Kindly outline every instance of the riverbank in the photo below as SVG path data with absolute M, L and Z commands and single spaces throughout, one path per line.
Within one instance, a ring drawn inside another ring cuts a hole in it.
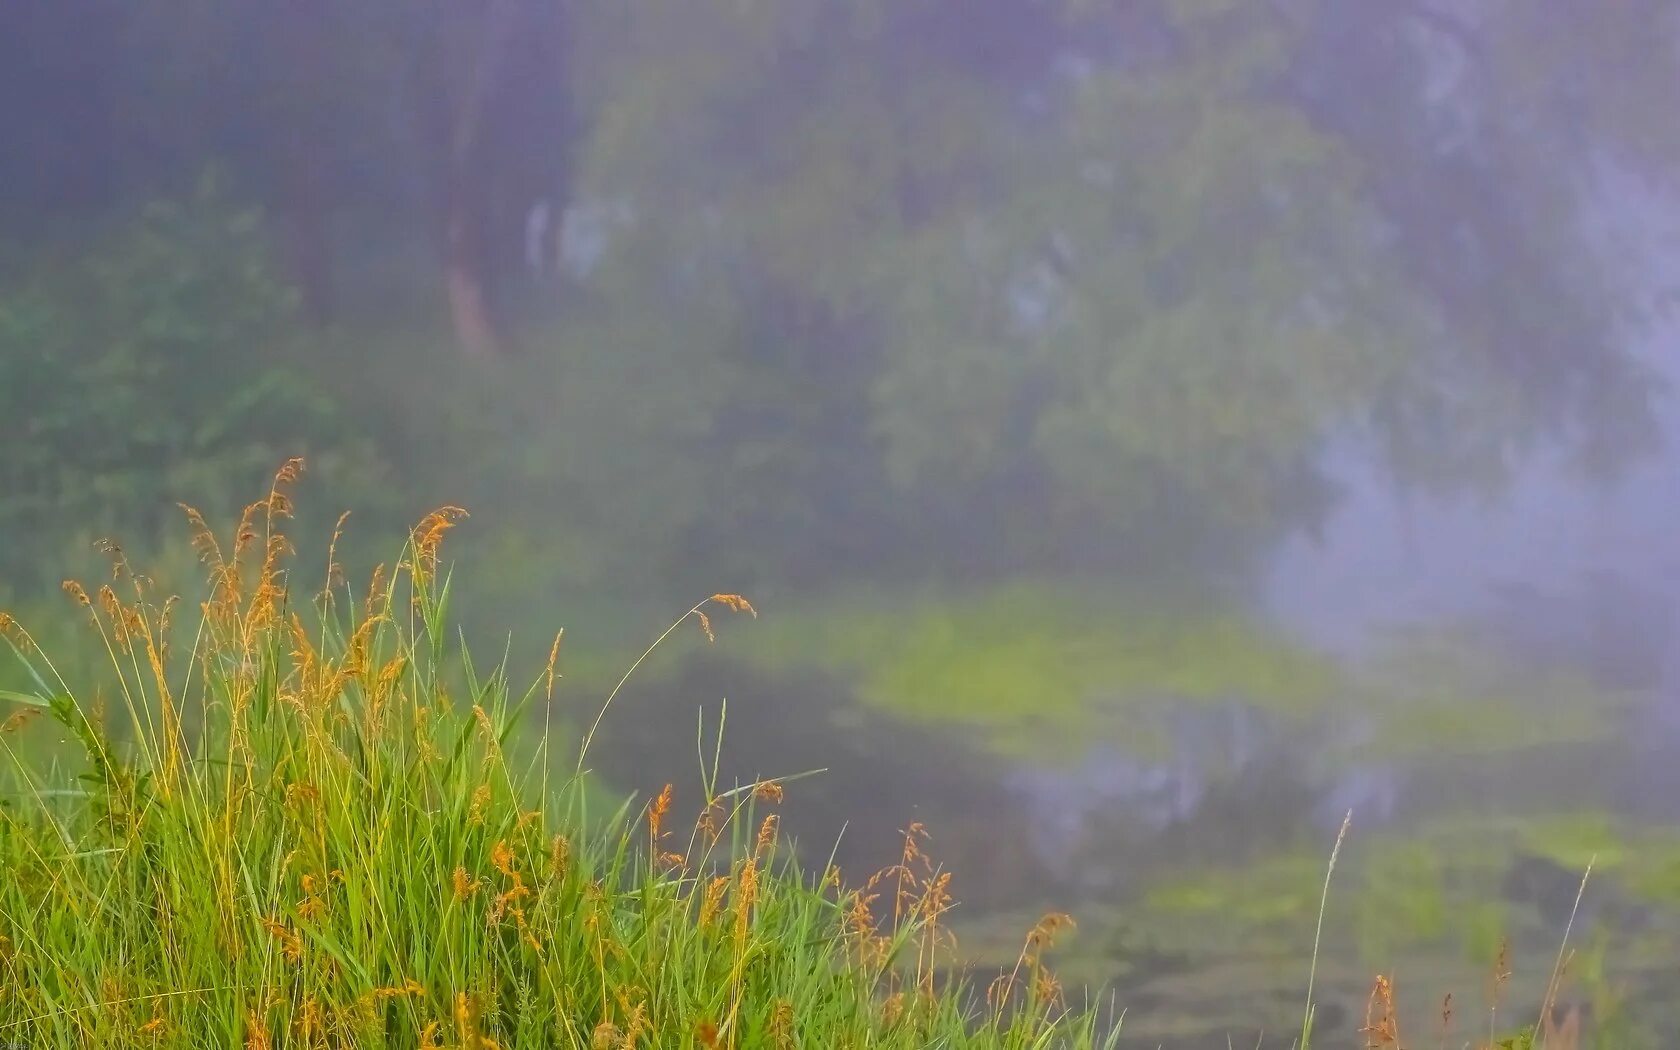
M 251 508 L 235 537 L 197 534 L 212 580 L 197 618 L 157 593 L 113 551 L 114 583 L 65 586 L 111 656 L 103 687 L 89 696 L 69 693 L 25 626 L 8 619 L 4 636 L 35 687 L 8 693 L 5 751 L 12 789 L 0 840 L 0 950 L 7 978 L 0 1000 L 0 1038 L 23 1045 L 489 1047 L 1098 1046 L 1113 1027 L 1056 984 L 1047 954 L 1068 920 L 1052 914 L 1023 931 L 1015 966 L 978 984 L 948 977 L 949 876 L 925 855 L 921 830 L 911 826 L 893 863 L 866 880 L 792 866 L 777 825 L 783 782 L 719 783 L 603 813 L 584 782 L 589 736 L 571 761 L 524 737 L 551 696 L 559 638 L 544 670 L 525 685 L 454 650 L 449 574 L 438 565 L 438 544 L 454 517 L 446 509 L 420 524 L 397 570 L 355 590 L 335 579 L 314 599 L 285 562 L 283 473 L 272 496 Z M 719 594 L 691 610 L 692 629 L 753 610 L 745 599 Z M 38 737 L 65 739 L 79 753 L 69 765 L 38 768 L 27 759 Z
M 722 758 L 723 709 L 693 731 L 610 684 L 591 712 L 559 699 L 562 638 L 522 681 L 459 648 L 451 579 L 437 552 L 456 512 L 434 513 L 414 533 L 396 571 L 351 588 L 336 572 L 293 571 L 286 557 L 284 475 L 228 538 L 195 526 L 211 580 L 197 611 L 166 598 L 113 547 L 110 585 L 65 585 L 109 661 L 86 688 L 69 686 L 23 624 L 6 620 L 4 635 L 29 685 L 9 693 L 3 745 L 10 791 L 0 838 L 0 952 L 9 978 L 0 1001 L 0 1036 L 33 1045 L 378 1046 L 1071 1046 L 1122 1045 L 1121 1007 L 1167 1004 L 1140 1031 L 1172 1035 L 1185 1016 L 1162 986 L 1250 983 L 1260 969 L 1185 968 L 1170 935 L 1242 941 L 1264 963 L 1267 1029 L 1300 1012 L 1317 948 L 1309 918 L 1321 901 L 1322 850 L 1281 866 L 1256 856 L 1240 885 L 1220 883 L 1222 869 L 1185 870 L 1123 917 L 1098 907 L 1074 941 L 1059 889 L 1030 911 L 994 900 L 977 923 L 954 911 L 952 870 L 980 887 L 1005 868 L 1049 891 L 1031 838 L 1005 843 L 1003 811 L 995 809 L 990 850 L 923 826 L 907 801 L 897 840 L 880 842 L 875 875 L 796 843 L 782 824 L 815 790 L 784 741 L 764 745 L 775 770 L 748 773 Z M 1086 606 L 1039 607 L 1017 593 L 973 606 L 955 623 L 929 603 L 874 623 L 841 610 L 796 645 L 784 631 L 765 632 L 748 662 L 764 670 L 831 657 L 837 674 L 866 653 L 938 664 L 942 646 L 1000 643 L 1022 617 L 1054 631 L 1022 636 L 1007 676 L 968 673 L 947 694 L 999 681 L 999 703 L 1011 702 L 1034 668 L 1068 660 L 1119 623 Z M 1229 625 L 1200 632 L 1234 656 L 1196 678 L 1179 677 L 1166 630 L 1099 665 L 1216 698 L 1225 679 L 1272 682 L 1281 709 L 1297 682 L 1322 695 L 1317 670 Z M 689 733 L 685 788 L 655 776 L 639 802 L 619 804 L 591 773 L 596 748 L 616 724 L 654 720 L 663 739 Z M 1481 936 L 1477 922 L 1454 923 L 1434 897 L 1419 902 L 1410 855 L 1364 864 L 1359 910 L 1385 899 L 1394 922 Z M 929 764 L 912 735 L 881 725 L 894 742 L 850 802 L 877 819 L 893 807 L 883 770 Z M 676 622 L 679 652 L 757 614 L 746 598 L 715 594 Z M 1330 1039 L 1359 1028 L 1346 1005 L 1370 975 L 1342 967 L 1323 975 L 1319 1032 Z M 1262 1018 L 1225 1013 L 1218 1024 L 1239 1032 Z M 952 778 L 972 806 L 974 779 Z M 1044 687 L 1080 685 L 1047 672 Z M 891 705 L 865 693 L 865 710 Z

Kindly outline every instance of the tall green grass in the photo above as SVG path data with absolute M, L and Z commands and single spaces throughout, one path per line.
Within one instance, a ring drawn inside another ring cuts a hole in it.
M 949 931 L 950 877 L 923 854 L 923 830 L 911 824 L 895 864 L 851 885 L 832 867 L 801 869 L 783 842 L 776 812 L 785 783 L 718 784 L 718 742 L 697 741 L 704 789 L 690 800 L 666 790 L 640 808 L 607 806 L 587 775 L 588 743 L 613 706 L 569 714 L 570 737 L 554 729 L 551 707 L 560 637 L 532 682 L 516 685 L 503 662 L 481 668 L 459 640 L 439 544 L 463 512 L 446 506 L 416 526 L 393 569 L 352 588 L 335 565 L 336 531 L 321 578 L 298 571 L 282 529 L 301 462 L 289 462 L 222 543 L 194 510 L 186 510 L 209 579 L 196 608 L 165 598 L 110 545 L 111 581 L 101 585 L 64 584 L 108 660 L 93 685 L 73 689 L 23 625 L 0 613 L 0 633 L 29 686 L 0 692 L 0 783 L 0 1047 L 490 1048 L 805 1047 L 1095 1048 L 1115 1046 L 1120 1030 L 1113 1012 L 1071 1007 L 1045 956 L 1071 919 L 1050 913 L 1027 933 L 1015 965 L 982 984 L 957 969 Z M 1575 1019 L 1554 1024 L 1553 1008 L 1567 958 L 1560 950 L 1537 1024 L 1522 1035 L 1497 1038 L 1498 993 L 1509 974 L 1501 951 L 1484 1047 L 1578 1046 Z M 1399 1045 L 1392 981 L 1378 976 L 1359 1038 L 1372 1047 Z M 1320 1045 L 1313 1027 L 1323 905 L 1348 826 L 1342 825 L 1326 873 L 1298 1050 Z M 714 615 L 754 612 L 744 597 L 719 593 L 677 619 L 710 637 Z M 42 760 L 42 725 L 57 729 L 62 745 Z
M 1 697 L 15 709 L 7 729 L 36 711 L 55 721 L 74 748 L 74 762 L 41 767 L 10 733 L 0 734 L 10 791 L 0 819 L 0 1045 L 55 1047 L 582 1047 L 1094 1047 L 1115 1038 L 1091 1011 L 1070 1011 L 1043 957 L 1063 919 L 1052 915 L 1028 935 L 1018 966 L 984 988 L 948 976 L 948 877 L 926 861 L 912 826 L 900 862 L 851 889 L 835 870 L 802 872 L 791 863 L 773 812 L 781 784 L 707 785 L 702 797 L 675 799 L 669 790 L 638 811 L 602 812 L 584 777 L 586 750 L 560 755 L 544 714 L 553 687 L 555 651 L 536 681 L 519 688 L 502 665 L 481 668 L 458 645 L 437 548 L 458 513 L 447 507 L 420 523 L 394 570 L 353 591 L 329 564 L 323 590 L 293 567 L 281 527 L 300 465 L 289 463 L 224 544 L 190 511 L 210 582 L 197 611 L 160 599 L 113 547 L 113 582 L 92 589 L 66 584 L 111 659 L 100 688 L 77 696 L 20 624 L 0 617 L 0 629 L 33 685 Z M 717 596 L 686 615 L 706 627 L 709 607 L 748 608 L 735 596 Z

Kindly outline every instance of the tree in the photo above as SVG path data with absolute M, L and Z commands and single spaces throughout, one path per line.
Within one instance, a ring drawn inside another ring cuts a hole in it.
M 457 341 L 468 355 L 483 358 L 498 355 L 502 341 L 493 303 L 499 252 L 517 251 L 519 228 L 527 208 L 541 199 L 559 209 L 567 196 L 566 150 L 569 127 L 566 8 L 555 0 L 477 0 L 467 4 L 443 2 L 425 6 L 417 17 L 411 90 L 429 151 L 434 205 L 439 216 L 445 287 Z
M 520 229 L 526 210 L 540 198 L 560 210 L 567 196 L 571 124 L 568 7 L 562 0 L 434 0 L 421 4 L 374 0 L 273 4 L 254 0 L 166 5 L 113 5 L 87 0 L 50 4 L 28 0 L 5 13 L 0 39 L 15 47 L 8 71 L 21 80 L 4 102 L 25 139 L 1 160 L 13 230 L 103 213 L 118 215 L 155 198 L 183 196 L 208 164 L 223 168 L 235 184 L 264 204 L 282 235 L 290 272 L 317 318 L 327 318 L 337 305 L 339 219 L 350 213 L 357 231 L 399 245 L 416 230 L 430 231 L 459 343 L 471 355 L 488 356 L 499 346 L 495 277 L 520 259 Z
M 631 2 L 592 12 L 586 26 L 591 131 L 582 148 L 586 194 L 626 216 L 594 281 L 625 312 L 648 301 L 739 316 L 742 341 L 710 352 L 753 356 L 765 374 L 753 397 L 811 398 L 803 377 L 819 373 L 826 405 L 797 443 L 879 451 L 880 472 L 841 476 L 892 491 L 899 527 L 928 527 L 946 556 L 974 537 L 974 556 L 1043 557 L 1105 545 L 1117 557 L 1229 544 L 1309 522 L 1332 498 L 1317 461 L 1331 436 L 1363 435 L 1398 479 L 1439 486 L 1495 483 L 1521 455 L 1561 442 L 1602 464 L 1622 462 L 1648 433 L 1650 380 L 1628 348 L 1634 306 L 1585 229 L 1599 198 L 1594 169 L 1674 154 L 1658 101 L 1676 68 L 1672 14 L 1647 4 L 1618 31 L 1590 30 L 1576 46 L 1565 22 L 1524 4 L 1485 5 L 1475 25 L 1412 3 L 1357 10 L 1327 2 L 1236 3 L 1218 0 L 1013 5 Z M 1583 69 L 1603 70 L 1617 90 L 1578 89 Z M 1566 95 L 1580 118 L 1545 121 Z M 1607 71 L 1639 61 L 1637 87 Z M 1648 119 L 1624 117 L 1632 93 Z M 1451 52 L 1474 49 L 1455 75 Z
M 447 304 L 458 344 L 476 360 L 501 355 L 519 315 L 508 272 L 521 263 L 524 214 L 539 200 L 595 235 L 599 254 L 552 341 L 541 383 L 583 384 L 562 420 L 531 408 L 534 448 L 579 447 L 578 419 L 657 419 L 644 448 L 717 504 L 691 507 L 672 549 L 697 562 L 749 537 L 754 556 L 788 564 L 936 566 L 962 572 L 1101 562 L 1165 566 L 1255 550 L 1331 506 L 1334 482 L 1319 465 L 1330 442 L 1358 442 L 1403 485 L 1491 486 L 1537 449 L 1562 446 L 1598 470 L 1624 464 L 1648 437 L 1653 380 L 1628 346 L 1649 318 L 1631 259 L 1607 254 L 1594 227 L 1618 177 L 1673 193 L 1680 134 L 1671 118 L 1678 14 L 1660 0 L 1584 12 L 1502 0 L 1469 6 L 1411 0 L 1360 8 L 1327 0 L 627 0 L 455 0 L 135 5 L 27 0 L 5 9 L 0 45 L 36 90 L 0 91 L 0 109 L 24 124 L 24 150 L 0 152 L 5 230 L 23 245 L 70 239 L 51 225 L 70 215 L 93 226 L 184 189 L 210 161 L 225 167 L 236 195 L 266 204 L 306 300 L 320 317 L 353 298 L 363 268 L 338 252 L 370 244 L 390 254 L 426 241 L 438 271 L 413 289 Z M 616 453 L 578 466 L 580 478 L 628 463 Z

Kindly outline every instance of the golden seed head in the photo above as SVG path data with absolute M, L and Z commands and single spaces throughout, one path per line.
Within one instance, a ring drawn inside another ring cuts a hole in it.
M 492 848 L 491 857 L 492 865 L 505 876 L 511 878 L 515 877 L 515 872 L 513 868 L 513 858 L 511 849 L 505 841 L 498 841 Z
M 1065 913 L 1053 912 L 1045 915 L 1037 922 L 1029 933 L 1028 941 L 1034 948 L 1046 948 L 1052 945 L 1062 931 L 1074 929 L 1076 925 L 1072 917 Z
M 717 876 L 712 879 L 705 889 L 699 913 L 698 921 L 702 928 L 709 927 L 715 920 L 721 908 L 723 898 L 730 881 L 726 876 Z
M 777 1050 L 789 1050 L 796 1045 L 794 1039 L 794 1009 L 792 1003 L 784 999 L 777 999 L 773 1005 L 768 1028 L 772 1046 Z
M 650 839 L 656 846 L 662 837 L 662 829 L 664 818 L 668 813 L 672 804 L 674 788 L 672 784 L 667 783 L 648 809 L 647 818 Z
M 609 1021 L 603 1021 L 594 1029 L 591 1039 L 591 1050 L 617 1050 L 622 1044 L 623 1034 L 616 1024 Z
M 736 612 L 745 612 L 757 618 L 757 610 L 743 595 L 719 593 L 711 596 L 710 601 L 724 606 Z
M 779 819 L 775 814 L 767 815 L 762 823 L 758 833 L 755 845 L 755 852 L 760 855 L 767 853 L 775 844 L 777 838 Z

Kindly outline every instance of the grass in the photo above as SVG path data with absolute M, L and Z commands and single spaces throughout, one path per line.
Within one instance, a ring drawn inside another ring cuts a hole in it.
M 561 637 L 532 683 L 516 687 L 504 661 L 482 669 L 460 643 L 438 547 L 462 512 L 444 507 L 415 528 L 395 567 L 357 590 L 344 583 L 330 549 L 321 589 L 293 566 L 283 528 L 300 463 L 290 462 L 224 543 L 189 509 L 209 585 L 195 611 L 166 599 L 111 546 L 112 582 L 64 587 L 89 620 L 109 662 L 92 690 L 73 690 L 23 626 L 0 614 L 0 632 L 32 685 L 0 694 L 13 711 L 0 726 L 9 790 L 0 814 L 0 1046 L 518 1048 L 1114 1047 L 1120 1030 L 1111 1013 L 1071 1006 L 1046 957 L 1070 918 L 1050 913 L 1029 930 L 1014 963 L 984 984 L 958 969 L 947 923 L 951 878 L 924 854 L 922 828 L 910 825 L 895 864 L 850 885 L 832 865 L 802 869 L 782 841 L 776 808 L 793 778 L 725 786 L 716 781 L 718 741 L 696 740 L 705 787 L 699 796 L 606 808 L 588 773 L 589 740 L 612 711 L 616 687 L 597 710 L 563 719 L 578 729 L 577 751 L 560 754 L 552 707 Z M 1554 1026 L 1551 1009 L 1568 960 L 1560 949 L 1535 1035 L 1494 1038 L 1506 959 L 1500 952 L 1485 1046 L 1577 1046 L 1572 1028 Z M 1348 826 L 1344 823 L 1324 874 L 1298 1048 L 1311 1046 L 1326 901 Z M 1393 979 L 1378 977 L 1359 1039 L 1367 1046 L 1399 1046 Z M 685 624 L 709 639 L 716 615 L 754 612 L 744 597 L 719 593 L 689 609 L 654 646 Z M 57 727 L 72 758 L 45 762 L 25 742 L 28 722 Z
M 1337 859 L 1352 821 L 1352 812 L 1349 811 L 1342 823 L 1330 855 L 1325 877 L 1316 924 L 1311 958 L 1302 1028 L 1299 1044 L 1304 1050 L 1310 1045 L 1313 1021 L 1315 1013 L 1314 993 L 1323 929 L 1323 921 Z
M 502 665 L 483 669 L 458 648 L 437 548 L 458 512 L 437 511 L 416 528 L 396 569 L 355 594 L 329 569 L 319 595 L 291 565 L 282 527 L 299 464 L 291 463 L 224 544 L 192 514 L 210 585 L 196 615 L 158 597 L 114 547 L 112 584 L 65 587 L 92 622 L 111 661 L 101 691 L 75 696 L 19 623 L 0 620 L 34 687 L 5 695 L 19 723 L 35 712 L 55 722 L 80 752 L 73 764 L 37 768 L 11 733 L 1 735 L 14 790 L 0 813 L 0 1043 L 23 1046 L 520 1048 L 525 1047 L 1092 1047 L 1114 1039 L 1092 1011 L 1071 1011 L 1043 956 L 1065 918 L 1050 916 L 1028 935 L 1016 967 L 983 989 L 948 971 L 949 876 L 926 859 L 913 825 L 898 863 L 852 888 L 834 871 L 801 872 L 782 846 L 775 812 L 783 784 L 709 785 L 685 806 L 669 789 L 637 811 L 602 812 L 585 782 L 587 749 L 558 757 L 551 733 L 525 738 L 552 696 L 559 638 L 536 682 L 516 689 Z M 704 627 L 719 608 L 749 608 L 736 596 L 717 596 L 684 615 Z

